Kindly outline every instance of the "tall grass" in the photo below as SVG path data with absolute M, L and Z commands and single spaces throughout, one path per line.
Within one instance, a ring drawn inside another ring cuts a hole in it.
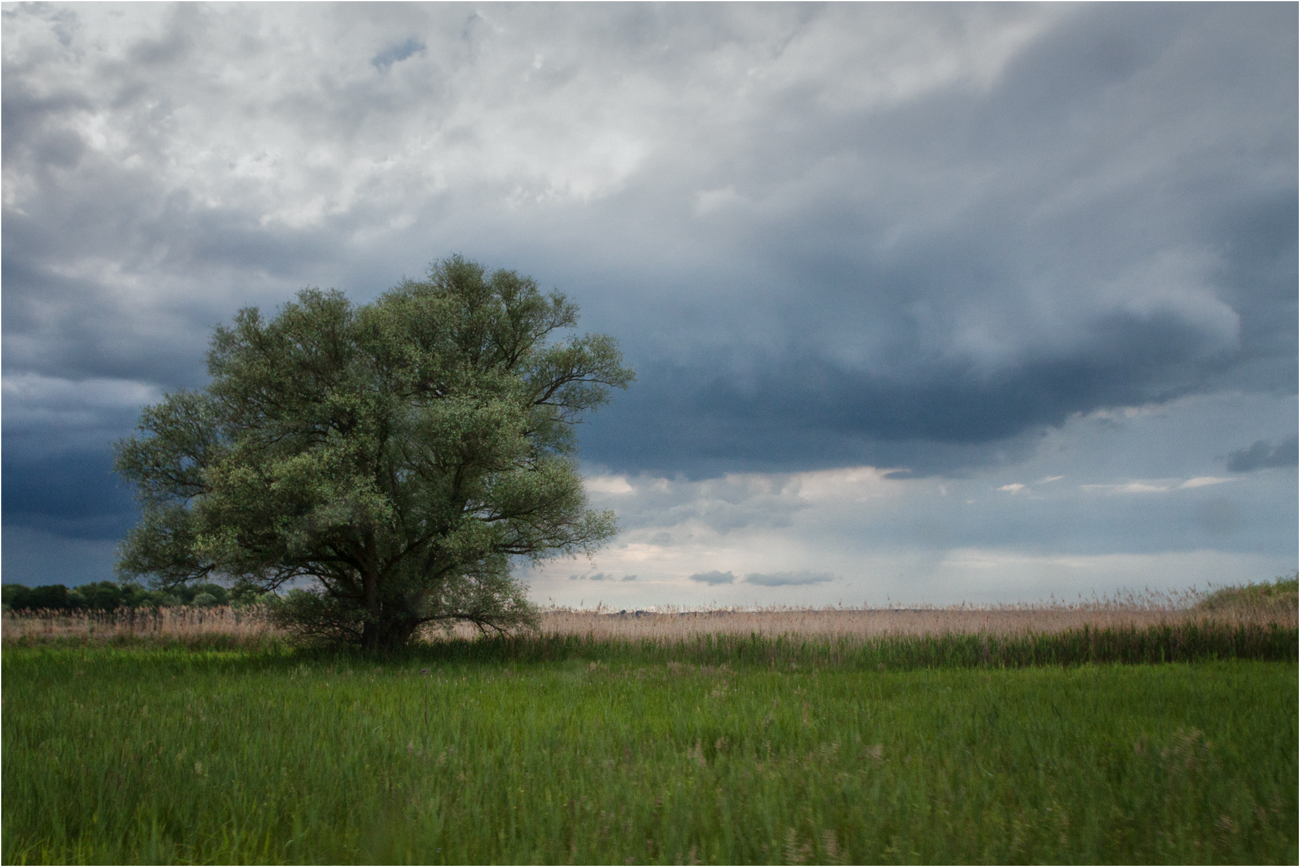
M 419 658 L 442 662 L 508 662 L 617 661 L 628 664 L 757 665 L 771 668 L 795 666 L 882 670 L 909 670 L 925 668 L 1012 668 L 1093 664 L 1150 664 L 1233 659 L 1294 662 L 1300 654 L 1300 632 L 1295 627 L 1238 625 L 1204 621 L 1143 628 L 1072 629 L 1053 633 L 994 634 L 985 633 L 887 634 L 872 637 L 775 635 L 699 634 L 686 637 L 623 639 L 577 634 L 548 634 L 447 640 L 412 651 Z
M 1297 862 L 1297 631 L 1294 590 L 1272 589 L 986 609 L 589 612 L 550 609 L 536 633 L 488 638 L 440 634 L 387 657 L 291 646 L 256 610 L 216 608 L 4 618 L 0 860 L 6 863 L 544 863 Z
M 892 862 L 1295 863 L 1297 856 L 1297 665 L 1234 661 L 1152 666 L 1003 669 L 938 668 L 916 671 L 753 664 L 739 655 L 742 638 L 718 638 L 734 655 L 725 665 L 619 658 L 541 662 L 467 655 L 497 645 L 460 642 L 415 649 L 384 662 L 354 654 L 175 650 L 55 644 L 5 648 L 0 856 L 5 863 L 879 863 Z M 617 641 L 586 644 L 609 653 Z M 649 641 L 650 648 L 691 646 Z

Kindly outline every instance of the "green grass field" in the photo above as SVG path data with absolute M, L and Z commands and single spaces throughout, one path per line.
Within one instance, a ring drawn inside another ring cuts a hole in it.
M 3 652 L 3 859 L 5 863 L 386 863 L 535 863 L 1210 862 L 1297 863 L 1297 663 L 1224 659 L 1159 665 L 981 666 L 891 667 L 809 646 L 779 652 L 775 641 L 673 648 L 624 642 L 532 643 L 523 641 L 427 648 L 384 660 L 303 651 L 166 649 L 146 646 L 7 646 Z

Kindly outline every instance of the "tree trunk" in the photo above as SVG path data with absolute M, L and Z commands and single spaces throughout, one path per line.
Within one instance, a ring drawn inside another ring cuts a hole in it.
M 368 568 L 362 576 L 366 620 L 363 627 L 362 646 L 369 650 L 378 649 L 386 644 L 384 611 L 379 591 L 379 576 L 376 569 Z
M 407 618 L 390 615 L 384 618 L 381 614 L 381 619 L 367 621 L 363 629 L 362 646 L 368 650 L 383 651 L 394 650 L 404 646 L 409 642 L 419 624 Z
M 365 649 L 386 651 L 404 646 L 410 640 L 419 624 L 404 607 L 392 604 L 392 599 L 386 605 L 380 587 L 380 572 L 373 530 L 367 530 L 365 537 L 365 560 L 368 567 L 362 577 L 364 597 L 367 618 L 363 628 L 362 645 Z

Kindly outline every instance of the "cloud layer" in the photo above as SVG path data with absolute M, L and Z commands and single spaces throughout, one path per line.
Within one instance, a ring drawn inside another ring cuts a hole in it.
M 28 4 L 3 8 L 4 527 L 109 542 L 134 521 L 134 508 L 110 475 L 109 440 L 128 434 L 140 405 L 204 381 L 204 346 L 213 327 L 247 304 L 273 309 L 304 285 L 336 286 L 362 302 L 451 251 L 530 274 L 578 301 L 585 327 L 617 335 L 640 380 L 581 433 L 593 483 L 635 485 L 635 503 L 620 515 L 627 538 L 696 525 L 715 535 L 762 527 L 772 540 L 808 533 L 809 504 L 790 489 L 791 479 L 847 467 L 900 479 L 984 479 L 1009 497 L 1037 496 L 1037 477 L 1013 472 L 1040 460 L 1048 442 L 1093 455 L 1067 482 L 1121 488 L 1294 467 L 1297 351 L 1297 11 L 1293 5 L 892 5 Z M 827 590 L 852 577 L 833 563 L 718 564 L 680 574 L 732 573 L 734 587 Z M 1137 435 L 1114 446 L 1130 465 L 1058 435 L 1176 406 L 1185 426 L 1156 449 Z M 1228 437 L 1215 407 L 1220 396 L 1257 407 Z M 1032 532 L 991 520 L 979 544 L 1027 544 Z M 638 575 L 638 568 L 608 567 L 585 576 Z M 1209 508 L 1205 526 L 1233 523 Z

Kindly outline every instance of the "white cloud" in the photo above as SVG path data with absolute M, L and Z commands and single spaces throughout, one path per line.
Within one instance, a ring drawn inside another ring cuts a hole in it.
M 1192 489 L 1235 482 L 1239 479 L 1208 476 L 1200 476 L 1184 480 L 1170 479 L 1148 480 L 1135 480 L 1121 483 L 1101 484 L 1087 484 L 1079 486 L 1083 491 L 1113 494 L 1141 494 L 1164 493 L 1176 490 Z
M 625 476 L 589 476 L 584 479 L 585 488 L 591 492 L 606 494 L 622 494 L 631 493 L 635 490 Z
M 796 492 L 801 499 L 816 503 L 823 503 L 848 500 L 857 502 L 899 495 L 905 490 L 907 482 L 902 479 L 889 477 L 891 473 L 898 473 L 897 469 L 862 466 L 790 474 L 786 489 Z
M 1133 481 L 1124 483 L 1102 484 L 1087 484 L 1079 486 L 1084 492 L 1098 492 L 1110 494 L 1142 494 L 1166 492 L 1172 490 L 1175 485 L 1175 481 L 1162 480 L 1164 481 Z
M 1196 488 L 1215 485 L 1231 483 L 1239 480 L 1234 478 L 1230 478 L 1206 476 L 1190 478 L 1177 486 L 1182 489 Z

